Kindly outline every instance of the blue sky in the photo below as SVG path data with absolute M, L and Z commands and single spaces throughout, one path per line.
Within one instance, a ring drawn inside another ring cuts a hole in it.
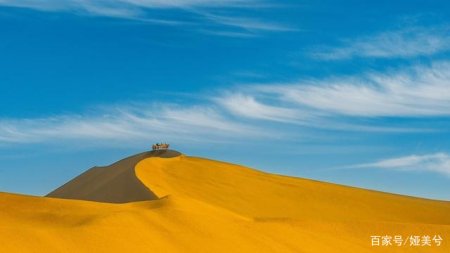
M 42 195 L 94 165 L 105 165 L 132 154 L 146 150 L 155 142 L 167 141 L 176 149 L 187 154 L 229 161 L 272 172 L 409 195 L 450 200 L 450 18 L 450 4 L 446 1 L 372 1 L 336 1 L 206 0 L 165 1 L 159 0 L 82 1 L 78 0 L 0 0 L 0 191 Z

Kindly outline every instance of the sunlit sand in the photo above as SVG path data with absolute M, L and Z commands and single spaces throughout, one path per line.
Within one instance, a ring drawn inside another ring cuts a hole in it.
M 38 197 L 4 193 L 0 193 L 0 252 L 186 252 L 257 252 L 450 252 L 450 202 L 430 200 L 379 192 L 304 179 L 271 174 L 233 164 L 182 155 L 164 157 L 160 155 L 122 161 L 133 173 L 123 169 L 121 173 L 110 175 L 111 171 L 117 171 L 121 167 L 116 164 L 86 175 L 69 183 L 45 197 Z M 442 245 L 421 247 L 405 246 L 375 247 L 371 245 L 371 235 L 441 235 L 443 239 Z M 95 173 L 101 173 L 101 185 L 95 185 Z

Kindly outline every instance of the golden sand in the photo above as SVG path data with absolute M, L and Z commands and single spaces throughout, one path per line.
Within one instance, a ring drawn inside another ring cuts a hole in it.
M 173 158 L 148 158 L 138 163 L 135 169 L 137 178 L 161 199 L 123 204 L 115 204 L 76 200 L 71 200 L 0 193 L 0 252 L 156 252 L 181 252 L 185 253 L 214 252 L 253 252 L 257 253 L 272 252 L 450 252 L 450 202 L 429 200 L 354 188 L 304 179 L 269 174 L 232 164 L 193 157 L 181 156 Z M 441 246 L 371 246 L 371 235 L 401 235 L 405 238 L 411 235 L 440 235 L 443 239 Z

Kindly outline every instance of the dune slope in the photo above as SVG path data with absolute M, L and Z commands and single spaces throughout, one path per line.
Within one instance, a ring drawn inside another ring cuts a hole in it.
M 429 200 L 360 189 L 304 179 L 274 175 L 227 163 L 181 155 L 171 158 L 149 157 L 139 161 L 134 169 L 134 177 L 155 196 L 152 200 L 119 204 L 88 201 L 28 196 L 0 193 L 0 252 L 225 252 L 450 252 L 449 242 L 450 234 L 450 202 Z M 442 246 L 420 247 L 407 246 L 371 247 L 370 235 L 428 235 L 440 234 L 443 239 Z
M 117 203 L 122 203 L 157 199 L 153 192 L 144 185 L 137 178 L 135 174 L 135 165 L 142 160 L 146 158 L 153 157 L 167 158 L 179 156 L 181 153 L 171 150 L 160 150 L 156 151 L 144 152 L 121 160 L 109 166 L 101 167 L 94 167 L 90 169 L 48 194 L 47 197 L 87 200 L 102 202 Z

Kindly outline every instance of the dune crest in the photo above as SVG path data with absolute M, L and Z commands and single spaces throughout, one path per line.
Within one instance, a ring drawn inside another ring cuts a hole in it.
M 135 172 L 135 165 L 142 160 L 151 157 L 169 158 L 182 155 L 178 152 L 173 150 L 159 150 L 155 151 L 145 152 L 125 158 L 111 165 L 103 167 L 93 167 L 45 196 L 49 197 L 71 199 L 87 200 L 100 202 L 117 203 L 123 203 L 139 201 L 152 200 L 158 199 L 154 193 L 137 179 Z
M 306 179 L 276 175 L 228 163 L 193 157 L 182 156 L 177 159 L 160 159 L 156 158 L 144 159 L 136 165 L 136 174 L 139 179 L 158 196 L 182 196 L 225 208 L 238 214 L 257 219 L 284 219 L 334 221 L 371 220 L 397 222 L 420 222 L 432 224 L 450 224 L 450 202 L 430 200 L 374 191 Z

